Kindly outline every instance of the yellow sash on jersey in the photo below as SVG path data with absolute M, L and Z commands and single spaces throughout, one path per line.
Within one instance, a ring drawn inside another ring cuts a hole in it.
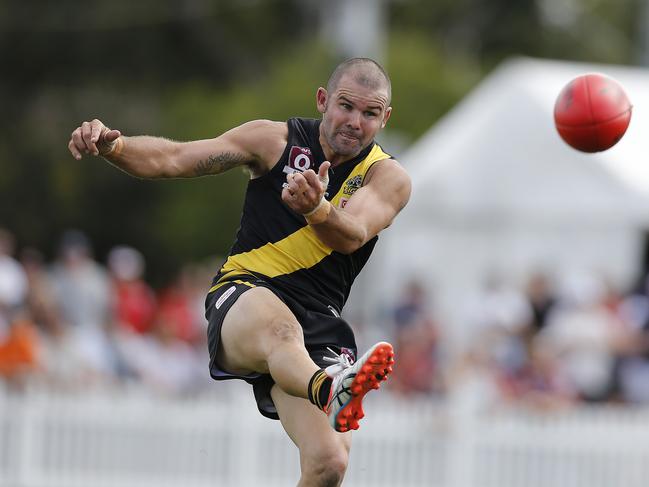
M 307 269 L 315 265 L 333 252 L 331 248 L 322 243 L 309 224 L 277 242 L 264 244 L 262 247 L 228 257 L 221 271 L 223 273 L 229 273 L 235 271 L 247 271 L 259 273 L 272 278 L 278 276 L 292 273 L 301 269 Z M 335 207 L 343 207 L 355 190 L 361 187 L 365 176 L 372 165 L 379 161 L 390 157 L 376 144 L 365 159 L 356 165 L 344 182 L 338 192 L 330 201 Z

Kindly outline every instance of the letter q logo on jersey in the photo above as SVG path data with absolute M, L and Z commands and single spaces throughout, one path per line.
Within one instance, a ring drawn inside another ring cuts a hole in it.
M 309 169 L 313 166 L 312 154 L 310 149 L 308 148 L 296 146 L 292 146 L 288 158 L 288 165 L 285 165 L 283 172 L 287 174 L 298 172 L 303 172 Z

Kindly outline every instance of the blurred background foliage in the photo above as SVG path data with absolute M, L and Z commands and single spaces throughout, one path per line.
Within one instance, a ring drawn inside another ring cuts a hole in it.
M 81 121 L 98 118 L 128 134 L 153 134 L 180 140 L 212 137 L 248 119 L 263 118 L 282 120 L 295 115 L 316 117 L 315 94 L 337 62 L 350 55 L 323 32 L 322 25 L 342 1 L 320 2 L 313 0 L 204 0 L 79 1 L 6 0 L 0 3 L 0 98 L 3 111 L 0 144 L 0 224 L 16 234 L 20 246 L 34 246 L 53 258 L 61 233 L 68 228 L 82 228 L 93 241 L 98 260 L 115 244 L 131 244 L 144 252 L 148 262 L 148 279 L 162 286 L 183 262 L 217 257 L 226 253 L 237 227 L 247 176 L 238 169 L 222 176 L 180 181 L 142 181 L 128 176 L 96 157 L 75 161 L 66 150 L 69 134 Z M 395 155 L 425 131 L 503 59 L 516 55 L 633 64 L 643 57 L 640 21 L 645 12 L 644 1 L 632 0 L 377 0 L 382 14 L 380 59 L 386 66 L 393 80 L 393 116 L 383 142 Z M 367 27 L 359 20 L 359 35 Z

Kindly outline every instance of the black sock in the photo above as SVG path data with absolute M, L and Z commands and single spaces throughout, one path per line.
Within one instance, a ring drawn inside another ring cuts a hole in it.
M 320 369 L 319 371 L 315 372 L 309 382 L 308 389 L 308 400 L 322 410 L 326 407 L 329 396 L 332 380 L 325 372 L 324 369 Z

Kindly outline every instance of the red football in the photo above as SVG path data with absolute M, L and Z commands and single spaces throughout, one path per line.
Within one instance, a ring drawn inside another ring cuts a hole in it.
M 626 131 L 631 118 L 632 106 L 622 86 L 615 80 L 602 74 L 593 73 L 579 76 L 568 83 L 559 94 L 554 107 L 554 119 L 557 130 L 563 140 L 575 149 L 589 153 L 607 150 L 618 142 Z

